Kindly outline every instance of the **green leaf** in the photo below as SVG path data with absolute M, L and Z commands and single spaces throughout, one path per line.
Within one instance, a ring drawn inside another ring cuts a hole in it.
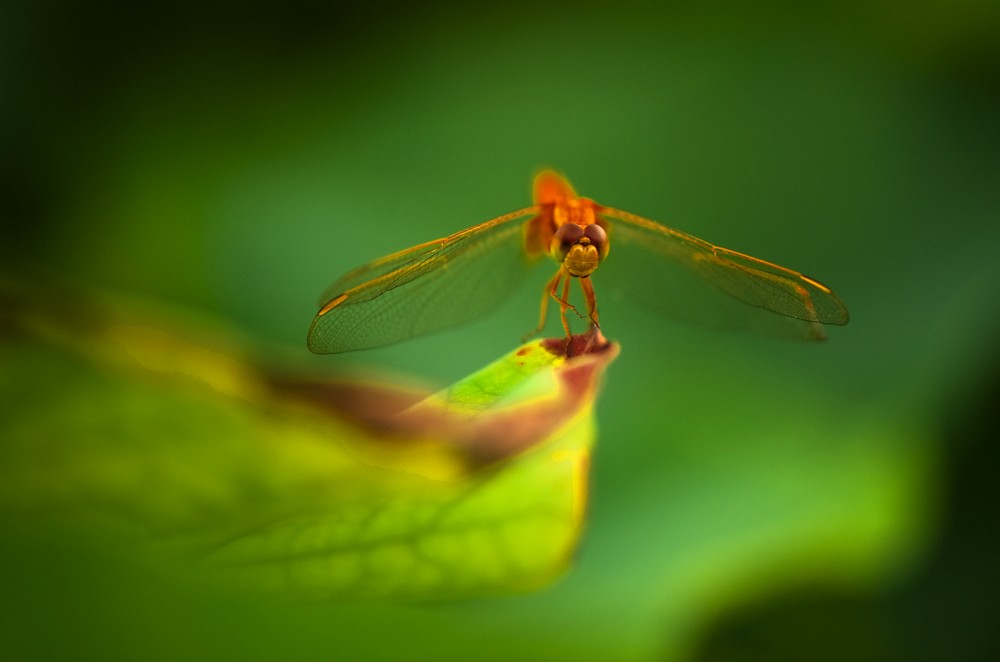
M 24 526 L 129 555 L 191 581 L 270 591 L 296 598 L 337 599 L 370 598 L 439 599 L 510 593 L 542 587 L 568 568 L 582 531 L 587 497 L 588 461 L 594 438 L 593 404 L 602 371 L 618 351 L 611 344 L 569 359 L 540 342 L 525 345 L 446 390 L 415 403 L 413 394 L 391 384 L 317 378 L 291 368 L 264 368 L 232 335 L 216 329 L 211 343 L 203 339 L 211 324 L 171 328 L 130 306 L 85 303 L 70 314 L 9 303 L 4 327 L 15 330 L 1 344 L 8 367 L 0 381 L 5 398 L 0 455 L 0 507 Z

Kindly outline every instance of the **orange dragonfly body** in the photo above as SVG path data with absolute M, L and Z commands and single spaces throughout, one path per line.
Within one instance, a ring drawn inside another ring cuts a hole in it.
M 577 195 L 570 184 L 558 174 L 545 170 L 534 179 L 534 204 L 448 236 L 389 255 L 349 272 L 326 289 L 309 331 L 308 346 L 314 353 L 336 353 L 382 346 L 475 319 L 492 311 L 514 288 L 518 276 L 545 254 L 560 265 L 543 292 L 538 332 L 544 326 L 549 298 L 559 305 L 563 329 L 570 335 L 569 313 L 578 311 L 569 301 L 570 284 L 575 278 L 582 288 L 590 324 L 598 325 L 597 299 L 590 277 L 598 270 L 616 278 L 623 294 L 680 318 L 722 326 L 734 326 L 810 340 L 824 340 L 823 324 L 847 324 L 848 310 L 828 287 L 795 271 L 712 244 L 628 212 L 607 207 Z M 616 257 L 606 261 L 613 243 Z

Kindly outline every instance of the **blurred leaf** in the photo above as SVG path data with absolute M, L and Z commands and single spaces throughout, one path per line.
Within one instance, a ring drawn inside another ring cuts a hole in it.
M 27 298 L 17 287 L 6 292 L 3 351 L 6 368 L 0 381 L 5 401 L 0 452 L 0 508 L 21 526 L 89 540 L 103 549 L 122 550 L 199 581 L 267 589 L 298 598 L 452 598 L 540 588 L 566 569 L 581 534 L 593 424 L 593 401 L 602 370 L 618 351 L 613 346 L 569 359 L 538 342 L 526 345 L 444 391 L 414 404 L 414 393 L 389 384 L 329 380 L 266 367 L 251 359 L 236 336 L 202 322 L 177 330 L 137 312 L 137 305 L 110 307 L 73 298 L 61 309 L 39 308 L 32 300 L 61 300 L 58 296 Z

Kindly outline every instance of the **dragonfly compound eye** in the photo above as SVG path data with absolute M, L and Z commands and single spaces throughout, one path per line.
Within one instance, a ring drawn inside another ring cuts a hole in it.
M 584 235 L 597 250 L 601 260 L 605 258 L 608 252 L 609 245 L 607 233 L 604 228 L 596 224 L 586 225 L 584 231 Z
M 573 223 L 566 223 L 558 228 L 553 236 L 551 244 L 551 249 L 553 253 L 559 256 L 560 260 L 564 259 L 572 246 L 576 244 L 584 235 L 584 229 Z

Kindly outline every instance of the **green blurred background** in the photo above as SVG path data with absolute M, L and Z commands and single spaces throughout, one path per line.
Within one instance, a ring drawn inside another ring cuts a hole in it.
M 6 598 L 12 656 L 129 659 L 705 659 L 989 659 L 999 651 L 997 628 L 986 612 L 998 593 L 996 395 L 1000 390 L 1000 9 L 990 1 L 935 3 L 521 3 L 433 3 L 405 6 L 287 2 L 265 7 L 234 2 L 185 12 L 168 3 L 43 3 L 4 7 L 0 24 L 0 175 L 3 272 L 31 282 L 44 278 L 217 315 L 275 355 L 331 374 L 362 365 L 445 385 L 506 352 L 533 323 L 546 267 L 487 320 L 398 346 L 342 357 L 309 357 L 303 340 L 319 293 L 347 269 L 392 251 L 453 232 L 529 203 L 531 176 L 544 166 L 565 172 L 581 194 L 814 276 L 835 288 L 851 310 L 852 322 L 818 346 L 684 327 L 608 296 L 600 298 L 605 333 L 623 346 L 600 399 L 589 529 L 573 570 L 554 587 L 522 597 L 428 606 L 369 604 L 276 605 L 189 594 L 153 580 L 126 562 L 110 571 L 103 556 L 70 564 L 93 572 L 52 573 L 59 558 L 3 571 L 32 589 L 29 604 Z

